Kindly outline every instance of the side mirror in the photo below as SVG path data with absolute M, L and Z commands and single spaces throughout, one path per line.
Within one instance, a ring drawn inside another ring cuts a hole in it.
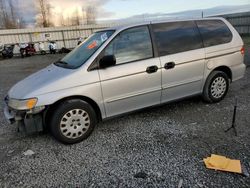
M 113 66 L 116 64 L 116 59 L 114 55 L 107 55 L 103 57 L 102 57 L 99 62 L 99 68 L 102 69 Z

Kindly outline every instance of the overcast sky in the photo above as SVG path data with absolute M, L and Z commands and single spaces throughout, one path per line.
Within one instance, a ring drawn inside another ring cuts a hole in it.
M 240 12 L 244 11 L 244 6 L 238 6 L 240 5 L 250 5 L 250 0 L 46 0 L 51 4 L 53 8 L 53 20 L 57 16 L 62 14 L 67 17 L 78 9 L 81 10 L 89 5 L 91 5 L 95 7 L 97 11 L 97 20 L 120 19 L 134 17 L 138 15 L 147 14 L 165 14 L 179 12 L 189 10 L 203 10 L 215 7 L 217 7 L 217 12 L 214 12 L 218 14 L 233 12 Z M 18 8 L 19 14 L 22 16 L 26 23 L 30 24 L 32 26 L 35 22 L 37 14 L 36 4 L 38 0 L 13 0 Z M 229 8 L 222 8 L 226 6 L 230 6 L 230 10 Z M 218 7 L 222 6 L 219 10 L 218 8 Z M 250 8 L 248 6 L 245 9 Z
M 111 0 L 103 4 L 103 8 L 108 11 L 114 13 L 113 18 L 122 18 L 127 17 L 138 14 L 151 13 L 170 13 L 188 10 L 201 9 L 206 9 L 218 6 L 225 6 L 250 4 L 250 0 Z

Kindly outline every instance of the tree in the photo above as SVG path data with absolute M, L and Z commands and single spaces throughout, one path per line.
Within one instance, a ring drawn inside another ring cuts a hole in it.
M 50 18 L 51 18 L 52 14 L 51 13 L 52 6 L 51 5 L 47 3 L 46 5 L 47 17 L 47 22 L 48 26 L 53 26 L 53 24 Z
M 1 18 L 0 16 L 1 20 L 1 26 L 2 28 L 6 28 L 7 20 L 8 16 L 7 18 L 6 5 L 4 0 L 0 0 L 0 10 L 1 16 L 0 14 Z
M 17 6 L 14 2 L 13 4 L 13 0 L 10 0 L 6 2 L 5 0 L 0 0 L 0 16 L 1 27 L 6 29 L 10 29 L 21 28 L 25 26 L 24 21 L 20 15 L 18 13 L 18 4 Z
M 53 25 L 51 21 L 50 23 L 51 12 L 51 8 L 52 8 L 50 4 L 46 1 L 48 0 L 37 0 L 37 2 L 38 12 L 40 13 L 38 23 L 38 25 L 45 27 L 49 27 Z
M 86 10 L 85 8 L 86 23 L 87 25 L 90 24 L 95 24 L 96 22 L 96 11 L 95 7 L 91 6 L 87 6 Z
M 25 22 L 21 16 L 18 16 L 17 21 L 17 28 L 25 28 Z
M 75 25 L 80 25 L 81 19 L 77 8 L 72 16 L 71 21 L 71 25 L 77 26 Z
M 65 26 L 66 24 L 65 25 L 65 20 L 62 12 L 60 15 L 60 24 L 61 26 Z
M 16 18 L 16 11 L 14 5 L 13 7 L 13 3 L 12 0 L 7 1 L 9 2 L 10 12 L 10 14 L 11 18 L 9 18 L 13 21 L 11 22 L 15 22 Z

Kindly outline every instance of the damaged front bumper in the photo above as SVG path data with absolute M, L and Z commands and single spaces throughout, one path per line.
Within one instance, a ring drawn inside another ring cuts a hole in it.
M 12 114 L 7 105 L 4 105 L 4 115 L 9 124 L 13 124 L 15 122 L 15 118 L 14 114 Z
M 8 123 L 12 124 L 16 123 L 17 125 L 18 131 L 29 133 L 39 132 L 43 131 L 43 112 L 44 108 L 41 108 L 41 107 L 37 110 L 28 110 L 30 111 L 23 110 L 18 111 L 20 110 L 11 109 L 6 103 L 4 106 L 4 115 Z

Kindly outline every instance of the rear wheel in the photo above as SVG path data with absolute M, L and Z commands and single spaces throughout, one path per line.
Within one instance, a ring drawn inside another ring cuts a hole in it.
M 221 71 L 213 71 L 208 77 L 203 90 L 203 99 L 207 102 L 213 103 L 221 101 L 226 95 L 228 91 L 229 87 L 229 79 L 226 73 L 225 73 Z
M 14 54 L 11 52 L 8 56 L 8 58 L 12 58 Z
M 80 100 L 75 99 L 71 100 L 65 101 L 59 105 L 58 106 L 55 111 L 51 119 L 50 129 L 53 136 L 58 140 L 63 143 L 68 144 L 73 144 L 81 141 L 87 138 L 92 132 L 97 122 L 96 115 L 94 110 L 91 105 L 90 106 L 87 102 Z

